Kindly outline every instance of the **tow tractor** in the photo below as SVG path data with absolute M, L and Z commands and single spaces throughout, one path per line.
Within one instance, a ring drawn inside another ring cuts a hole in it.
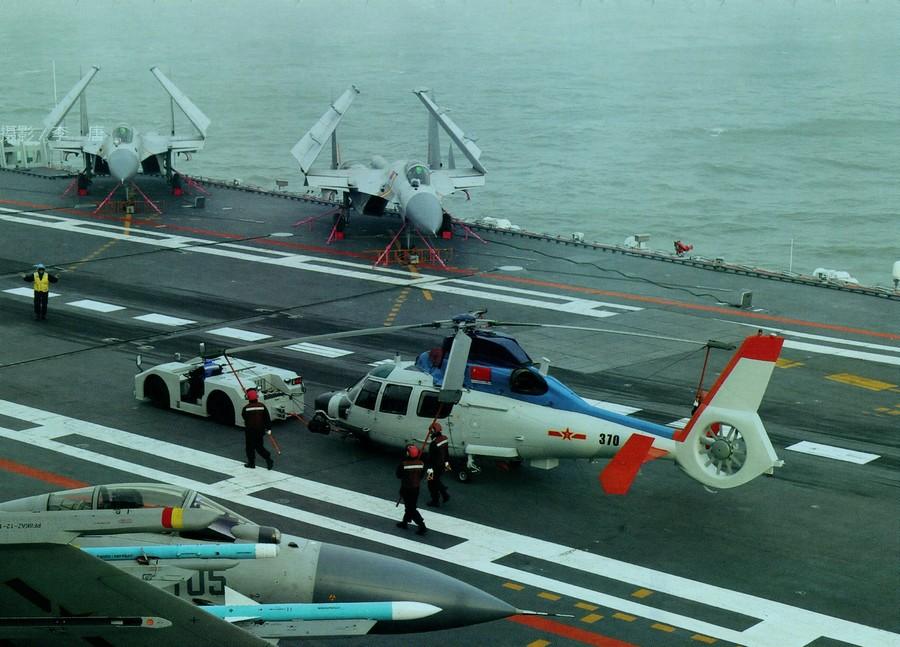
M 305 386 L 300 375 L 293 371 L 223 355 L 206 359 L 201 351 L 201 356 L 182 362 L 176 355 L 176 360 L 141 371 L 141 357 L 136 358 L 139 372 L 134 379 L 134 395 L 137 400 L 149 400 L 157 407 L 175 409 L 199 416 L 208 417 L 222 424 L 243 427 L 244 423 L 239 413 L 247 401 L 245 395 L 246 389 L 256 388 L 259 399 L 266 407 L 272 421 L 299 416 L 303 414 Z

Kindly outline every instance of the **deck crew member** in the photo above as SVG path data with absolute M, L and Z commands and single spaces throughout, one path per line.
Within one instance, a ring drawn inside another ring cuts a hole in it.
M 430 496 L 427 506 L 439 507 L 442 499 L 444 503 L 448 502 L 450 497 L 446 486 L 442 481 L 443 472 L 450 470 L 449 455 L 449 439 L 442 431 L 442 427 L 439 422 L 435 421 L 429 427 L 431 439 L 427 456 L 427 485 Z
M 417 509 L 417 503 L 420 485 L 424 470 L 424 464 L 420 457 L 420 450 L 414 445 L 409 445 L 406 449 L 405 457 L 396 470 L 396 475 L 401 481 L 400 494 L 405 507 L 403 519 L 395 525 L 400 528 L 407 528 L 410 521 L 414 522 L 418 525 L 417 534 L 424 535 L 427 531 L 423 518 Z
M 48 299 L 49 295 L 49 284 L 58 282 L 58 277 L 47 272 L 44 264 L 38 263 L 35 267 L 35 272 L 23 276 L 24 282 L 33 282 L 34 298 L 34 311 L 36 320 L 46 320 Z
M 245 446 L 247 461 L 243 466 L 249 468 L 255 468 L 255 456 L 257 452 L 266 461 L 267 469 L 272 470 L 274 462 L 269 451 L 263 445 L 264 435 L 271 434 L 269 414 L 264 404 L 259 401 L 256 389 L 247 389 L 246 395 L 249 401 L 242 410 L 242 416 L 245 426 Z

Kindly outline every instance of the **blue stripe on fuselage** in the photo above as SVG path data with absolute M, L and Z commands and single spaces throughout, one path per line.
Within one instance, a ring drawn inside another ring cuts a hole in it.
M 580 396 L 554 377 L 542 376 L 548 386 L 547 392 L 540 396 L 517 393 L 510 390 L 508 386 L 513 369 L 491 366 L 491 383 L 472 382 L 468 369 L 464 381 L 464 387 L 554 409 L 578 413 L 604 420 L 643 432 L 670 439 L 674 437 L 675 429 L 610 411 L 590 405 Z M 438 367 L 431 366 L 427 351 L 418 357 L 415 364 L 418 369 L 431 375 L 434 379 L 435 386 L 439 386 L 443 379 L 443 372 L 446 362 Z M 537 372 L 533 366 L 527 369 Z
M 498 382 L 508 383 L 509 372 L 502 369 L 492 368 L 492 384 L 466 382 L 466 386 L 479 391 L 500 395 L 521 401 L 560 410 L 578 413 L 604 420 L 633 429 L 665 438 L 673 439 L 675 429 L 590 405 L 580 396 L 560 381 L 550 376 L 544 376 L 549 388 L 545 394 L 537 396 L 516 393 L 494 386 Z M 498 374 L 506 372 L 506 379 L 500 380 Z

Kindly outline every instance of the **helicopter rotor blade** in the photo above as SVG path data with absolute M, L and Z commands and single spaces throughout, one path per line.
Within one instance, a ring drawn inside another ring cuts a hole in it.
M 288 339 L 281 339 L 272 341 L 255 343 L 242 346 L 225 349 L 222 354 L 230 354 L 279 346 L 279 347 L 306 342 L 326 341 L 331 340 L 381 334 L 418 328 L 440 328 L 449 325 L 450 321 L 432 321 L 432 322 L 394 326 L 383 326 L 332 333 L 326 333 L 318 335 L 310 335 Z
M 563 329 L 592 332 L 607 333 L 617 335 L 638 337 L 678 342 L 692 344 L 700 346 L 706 346 L 709 342 L 705 341 L 686 339 L 653 334 L 610 329 L 578 326 L 540 323 L 493 321 L 489 321 L 490 326 L 503 327 L 537 327 Z
M 471 336 L 463 329 L 459 329 L 455 334 L 443 378 L 441 389 L 438 395 L 439 403 L 455 404 L 459 402 L 461 398 L 469 352 L 472 342 Z

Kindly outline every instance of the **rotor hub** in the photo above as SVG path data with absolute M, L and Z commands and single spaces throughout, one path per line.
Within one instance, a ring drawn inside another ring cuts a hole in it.
M 729 441 L 721 437 L 715 439 L 710 448 L 710 454 L 716 459 L 723 460 L 729 457 L 733 454 L 733 447 Z

